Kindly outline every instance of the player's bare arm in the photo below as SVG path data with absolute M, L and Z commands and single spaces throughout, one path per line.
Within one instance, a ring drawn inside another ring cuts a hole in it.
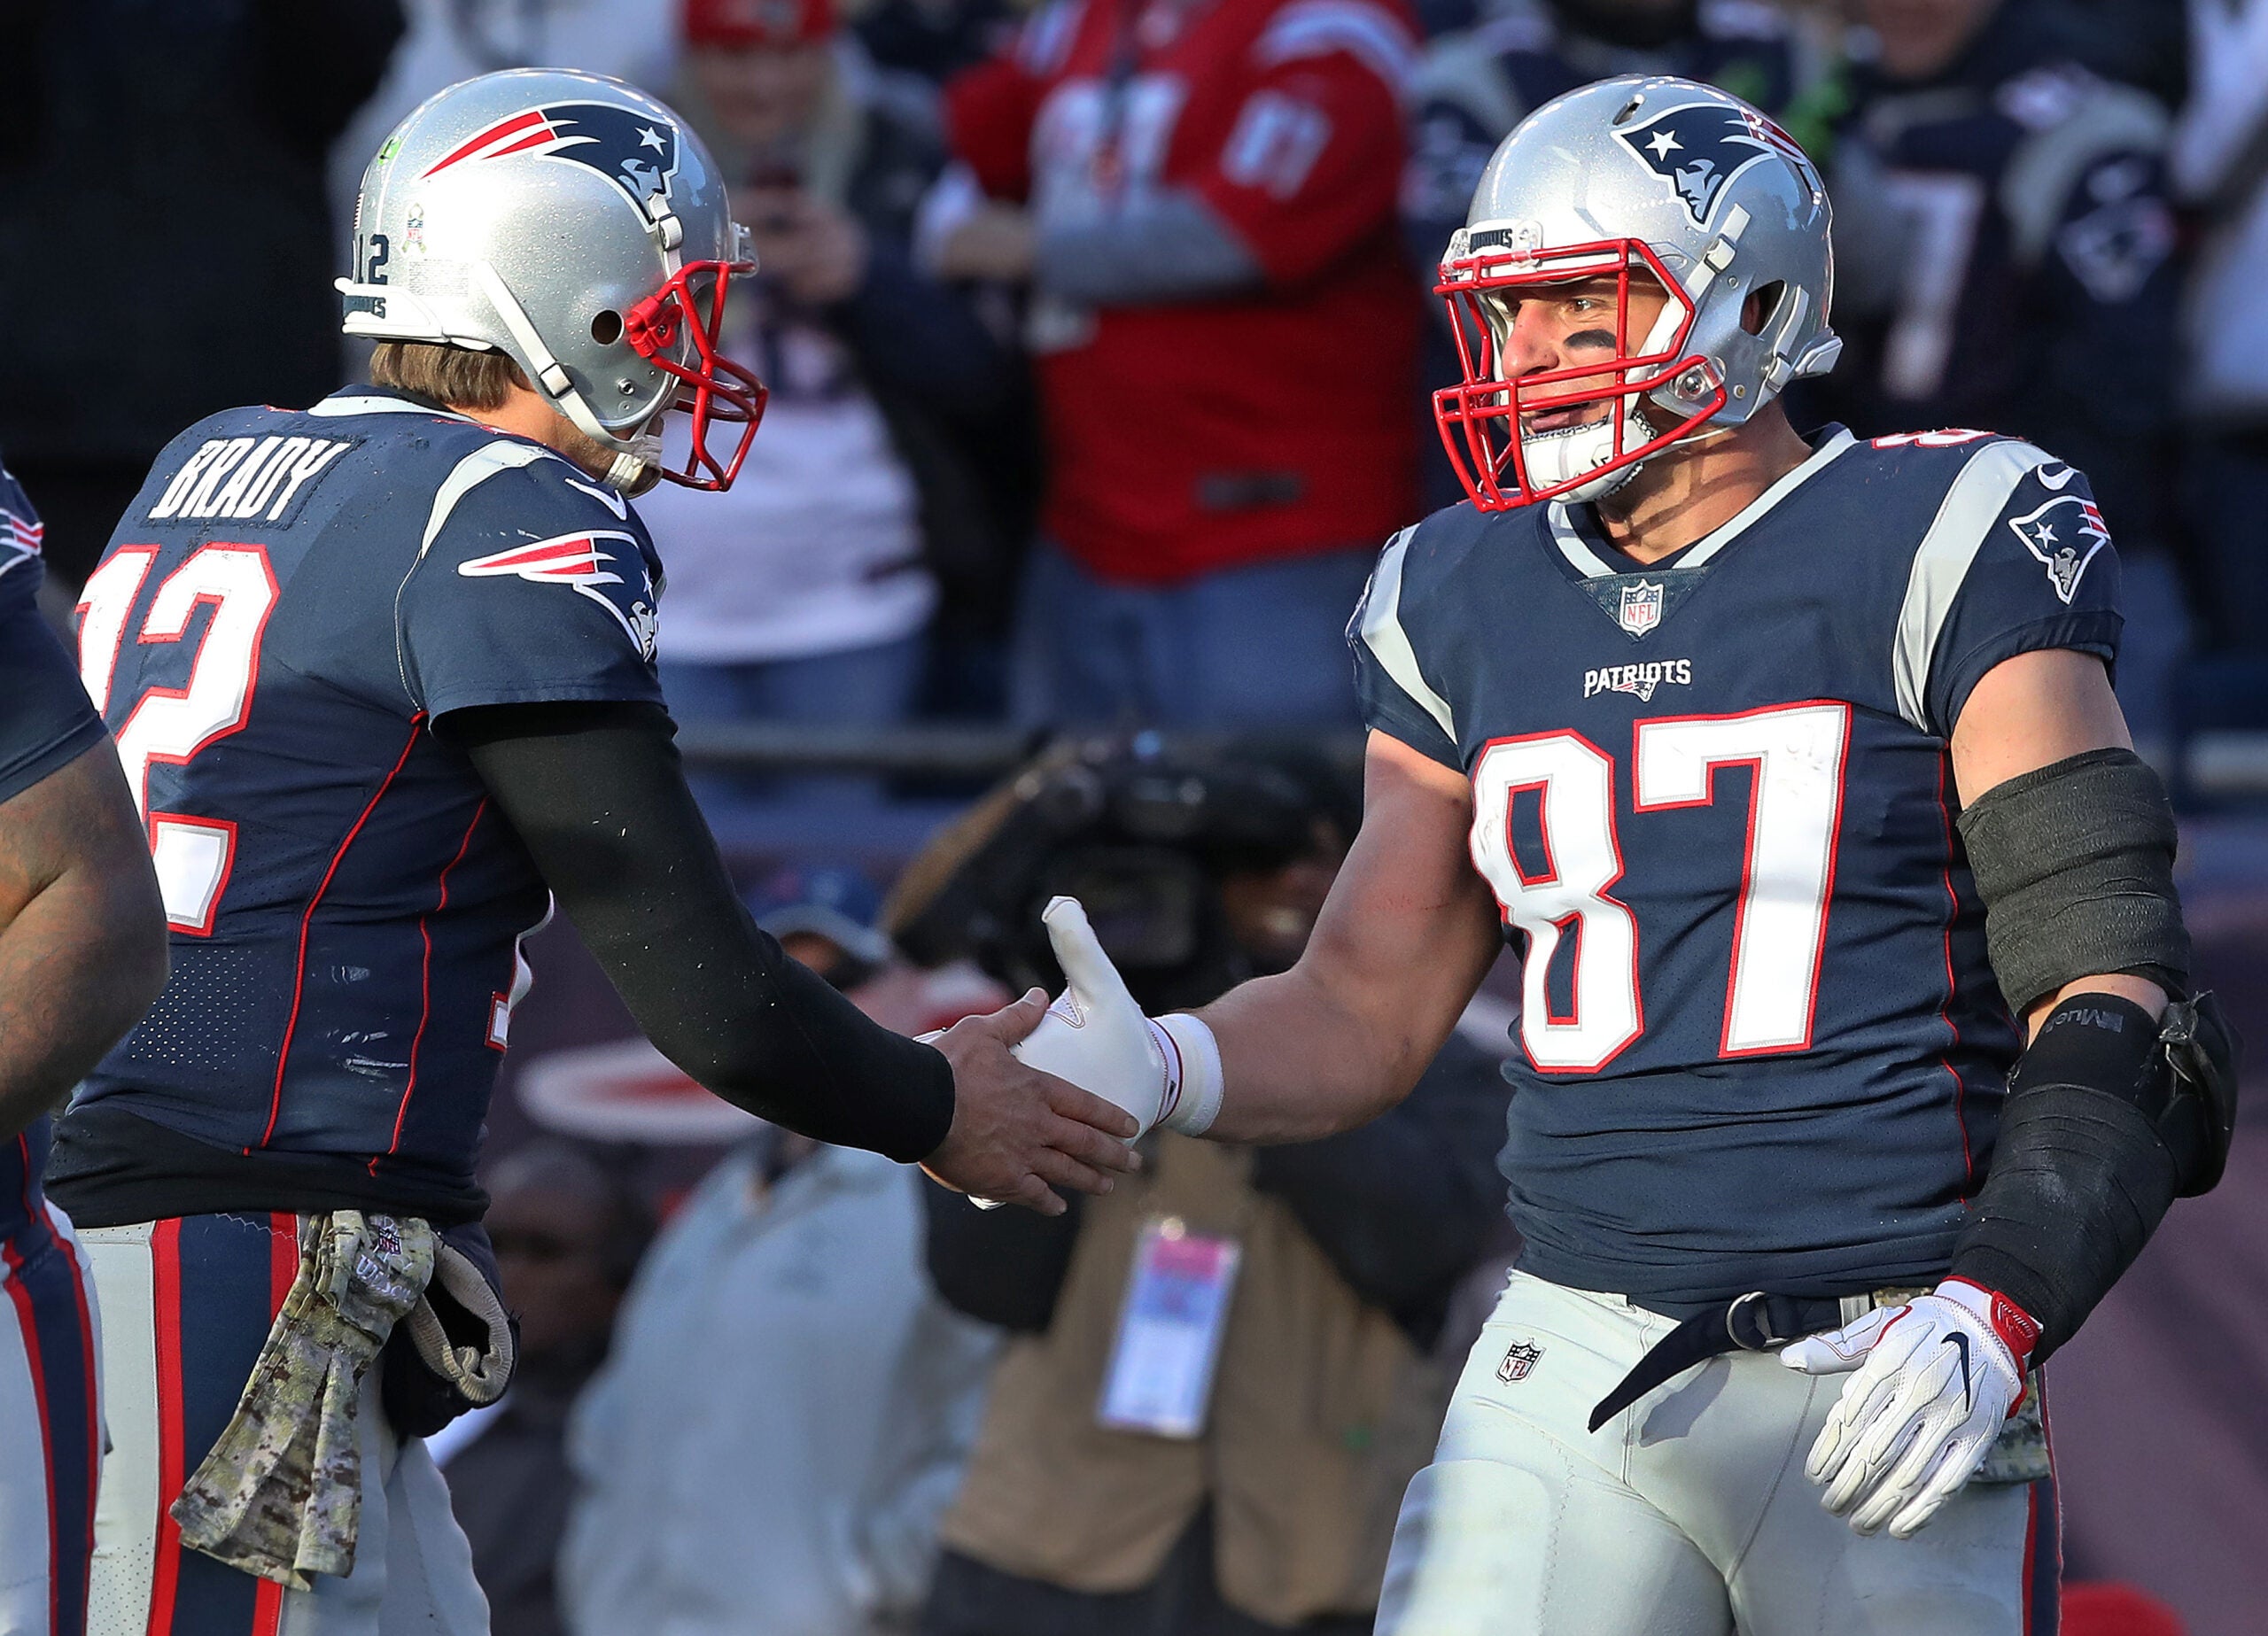
M 143 829 L 108 738 L 69 764 L 0 804 L 0 1138 L 11 1138 L 50 1108 L 139 1018 L 163 986 L 167 965 L 166 922 Z
M 2103 663 L 2094 655 L 2052 647 L 2016 655 L 1978 678 L 1955 724 L 1949 747 L 1973 871 L 1986 906 L 1991 958 L 2005 997 L 2022 1020 L 2028 1047 L 2011 1074 L 1994 1153 L 1953 1252 L 1950 1275 L 1930 1296 L 1788 1348 L 1782 1361 L 1811 1373 L 1856 1369 L 1806 1462 L 1829 1507 L 1860 1529 L 1910 1537 L 1969 1478 L 2001 1423 L 2025 1399 L 2031 1369 L 2069 1338 L 2134 1258 L 2177 1196 L 2203 1191 L 2218 1180 L 2234 1113 L 2233 1043 L 2209 996 L 2188 993 L 2187 941 L 2171 883 L 2173 818 L 2154 773 L 2136 758 Z

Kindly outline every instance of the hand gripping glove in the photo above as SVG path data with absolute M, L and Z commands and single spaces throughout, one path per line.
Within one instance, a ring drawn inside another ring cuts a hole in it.
M 1872 1311 L 1855 1323 L 1790 1344 L 1779 1353 L 1783 1365 L 1814 1376 L 1854 1371 L 1809 1453 L 1806 1475 L 1825 1487 L 1823 1505 L 1864 1535 L 1887 1525 L 1894 1538 L 1908 1538 L 1924 1525 L 1978 1468 L 2024 1392 L 2024 1375 L 2040 1329 L 2031 1317 L 2006 1297 L 1965 1280 L 1950 1279 L 1906 1306 Z
M 432 1437 L 459 1415 L 498 1401 L 512 1377 L 517 1361 L 517 1323 L 502 1305 L 500 1274 L 485 1231 L 478 1223 L 443 1229 L 437 1235 L 433 1275 L 423 1296 L 398 1324 L 384 1350 L 380 1384 L 384 1413 L 402 1437 Z
M 1195 1136 L 1209 1126 L 1221 1101 L 1221 1072 L 1218 1049 L 1208 1027 L 1195 1017 L 1178 1013 L 1157 1020 L 1146 1017 L 1100 944 L 1076 899 L 1060 896 L 1050 901 L 1041 917 L 1068 984 L 1037 1027 L 1012 1050 L 1018 1058 L 1113 1103 L 1136 1118 L 1143 1134 L 1161 1124 Z

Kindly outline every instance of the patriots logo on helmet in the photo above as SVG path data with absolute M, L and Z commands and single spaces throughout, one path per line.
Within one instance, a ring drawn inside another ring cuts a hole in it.
M 650 585 L 634 537 L 623 531 L 596 531 L 555 537 L 511 547 L 459 563 L 456 572 L 465 578 L 517 578 L 536 585 L 564 585 L 605 609 L 647 660 L 655 657 L 658 622 Z M 626 607 L 600 587 L 633 583 L 611 566 L 623 560 L 634 564 L 634 587 Z M 605 542 L 621 542 L 622 551 L 609 550 Z
M 1620 141 L 1648 169 L 1665 181 L 1684 203 L 1696 226 L 1710 226 L 1727 183 L 1753 166 L 1776 157 L 1788 162 L 1814 194 L 1821 190 L 1818 176 L 1801 148 L 1773 122 L 1746 108 L 1701 101 L 1664 110 L 1643 122 L 1615 133 Z
M 666 198 L 679 164 L 679 131 L 672 122 L 631 108 L 602 103 L 570 103 L 528 109 L 498 120 L 471 136 L 423 173 L 427 178 L 460 165 L 523 153 L 587 166 L 613 182 L 641 211 L 656 194 Z
M 2021 517 L 2009 520 L 2009 526 L 2031 554 L 2045 566 L 2052 587 L 2062 601 L 2070 606 L 2089 562 L 2111 539 L 2096 504 L 2081 495 L 2072 492 L 2054 499 Z

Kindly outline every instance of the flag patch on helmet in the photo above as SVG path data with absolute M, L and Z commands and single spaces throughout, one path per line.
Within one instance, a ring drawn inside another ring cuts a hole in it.
M 1695 225 L 1705 228 L 1713 221 L 1726 184 L 1750 167 L 1775 157 L 1788 162 L 1814 193 L 1821 191 L 1818 174 L 1798 143 L 1773 122 L 1748 108 L 1713 101 L 1691 103 L 1668 108 L 1615 133 L 1620 143 L 1684 203 Z
M 465 578 L 517 578 L 534 584 L 566 585 L 604 608 L 648 660 L 656 651 L 657 618 L 643 558 L 633 535 L 617 531 L 593 531 L 530 542 L 459 563 L 456 572 Z M 602 586 L 633 585 L 626 604 L 619 603 Z M 614 570 L 617 563 L 631 569 L 633 578 Z M 620 551 L 609 549 L 609 542 L 619 542 Z
M 587 166 L 613 182 L 641 212 L 653 196 L 667 197 L 679 164 L 679 134 L 672 122 L 631 108 L 600 103 L 569 103 L 527 109 L 498 120 L 472 136 L 423 173 L 428 178 L 461 165 L 524 154 Z

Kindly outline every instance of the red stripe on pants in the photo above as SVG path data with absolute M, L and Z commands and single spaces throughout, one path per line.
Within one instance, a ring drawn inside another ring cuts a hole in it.
M 184 1487 L 181 1315 L 180 1220 L 168 1218 L 155 1223 L 151 1241 L 158 1416 L 158 1507 L 148 1636 L 171 1636 L 182 1548 L 177 1524 L 170 1516 L 170 1502 Z

